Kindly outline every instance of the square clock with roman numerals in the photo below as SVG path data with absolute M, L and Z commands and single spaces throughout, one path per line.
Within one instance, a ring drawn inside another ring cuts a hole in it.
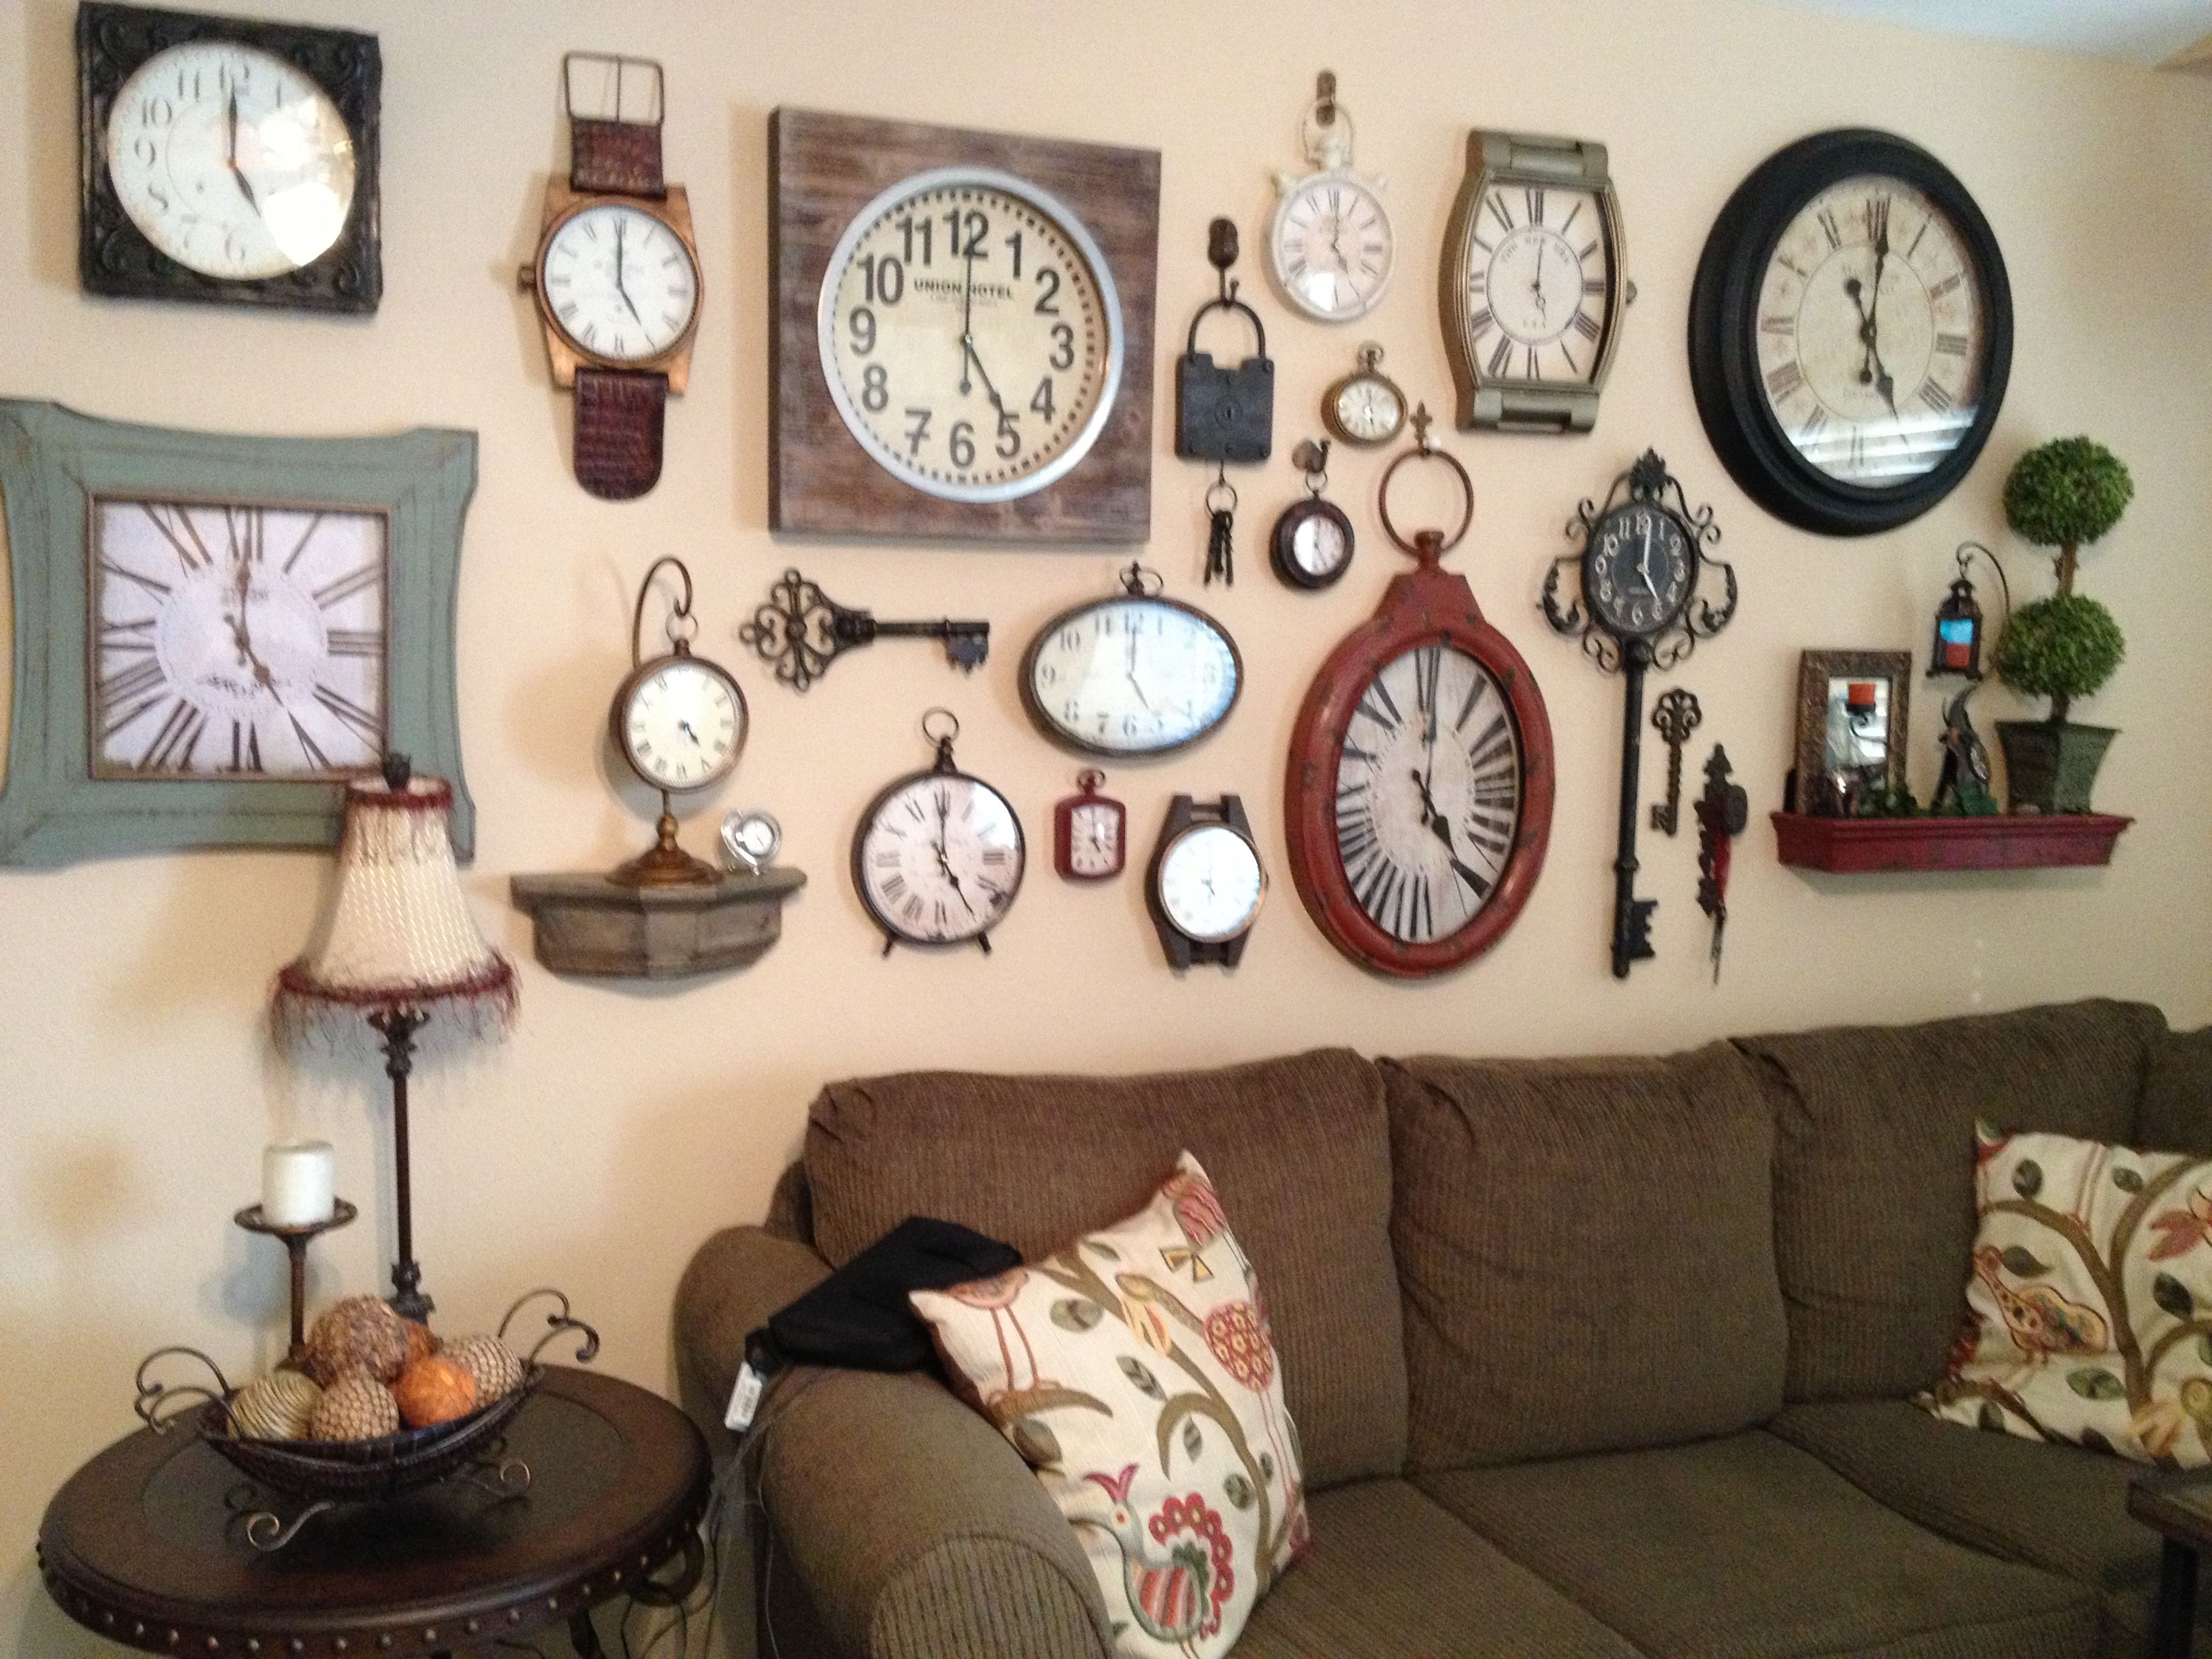
M 195 846 L 334 844 L 344 781 L 398 750 L 454 787 L 454 842 L 465 858 L 472 848 L 473 810 L 459 767 L 453 657 L 453 612 L 462 520 L 476 479 L 474 434 L 426 429 L 372 439 L 263 439 L 174 431 L 94 420 L 46 403 L 0 401 L 0 477 L 14 587 L 14 693 L 7 777 L 0 793 L 0 863 L 58 864 L 97 855 Z

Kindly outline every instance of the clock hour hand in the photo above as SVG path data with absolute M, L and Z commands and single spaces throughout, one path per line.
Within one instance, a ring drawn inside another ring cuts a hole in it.
M 1411 775 L 1421 792 L 1425 823 L 1446 850 L 1449 865 L 1455 874 L 1480 898 L 1489 892 L 1491 884 L 1459 859 L 1448 820 L 1436 807 L 1431 795 L 1428 781 L 1419 770 L 1414 769 Z
M 228 99 L 227 116 L 227 144 L 226 164 L 248 204 L 258 216 L 260 211 L 253 189 L 238 164 L 237 154 L 238 108 L 236 94 L 233 91 Z
M 625 254 L 624 250 L 624 224 L 617 217 L 614 271 L 617 291 L 635 321 L 643 328 L 642 319 L 627 292 L 624 277 Z

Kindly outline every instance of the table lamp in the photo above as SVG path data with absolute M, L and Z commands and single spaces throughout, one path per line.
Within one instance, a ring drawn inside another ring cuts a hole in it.
M 432 1310 L 412 1249 L 408 1093 L 416 1035 L 434 1018 L 449 1019 L 477 1036 L 503 1036 L 513 1023 L 517 995 L 514 966 L 481 937 L 462 893 L 450 835 L 451 788 L 441 779 L 412 776 L 408 757 L 394 754 L 385 761 L 381 775 L 354 779 L 347 785 L 337 881 L 307 950 L 280 972 L 273 998 L 273 1023 L 279 1046 L 290 1050 L 335 1019 L 363 1018 L 380 1036 L 392 1093 L 398 1259 L 390 1304 L 404 1317 L 422 1322 Z

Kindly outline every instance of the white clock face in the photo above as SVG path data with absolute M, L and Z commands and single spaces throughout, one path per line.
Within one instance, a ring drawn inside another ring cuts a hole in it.
M 1375 376 L 1358 376 L 1345 382 L 1336 393 L 1334 405 L 1335 418 L 1342 431 L 1355 441 L 1369 444 L 1383 442 L 1395 434 L 1405 420 L 1405 410 L 1395 386 Z
M 1485 191 L 1468 230 L 1466 247 L 1467 337 L 1473 358 L 1489 379 L 1586 386 L 1596 370 L 1613 301 L 1612 250 L 1599 194 L 1573 186 L 1493 183 Z
M 861 828 L 854 863 L 863 897 L 879 924 L 899 939 L 919 945 L 964 943 L 994 927 L 1012 903 L 1023 878 L 1024 838 L 1012 807 L 998 792 L 975 778 L 956 773 L 929 773 L 905 781 L 880 799 Z
M 1340 525 L 1326 514 L 1314 513 L 1303 517 L 1292 529 L 1290 551 L 1301 570 L 1316 578 L 1325 577 L 1339 570 L 1350 556 L 1350 546 Z
M 1264 873 L 1256 851 L 1245 837 L 1224 824 L 1200 824 L 1182 832 L 1162 855 L 1157 878 L 1159 903 L 1170 923 L 1188 938 L 1202 943 L 1218 943 L 1247 931 L 1257 914 L 1265 890 Z
M 1104 425 L 1118 391 L 1123 356 L 1121 307 L 1104 258 L 1082 223 L 1053 198 L 1014 176 L 981 169 L 946 169 L 910 177 L 875 199 L 849 224 L 832 255 L 821 294 L 817 328 L 823 365 L 837 410 L 852 434 L 878 465 L 912 486 L 945 500 L 989 502 L 1030 494 L 1065 475 L 1091 448 Z
M 1111 806 L 1097 803 L 1076 805 L 1069 812 L 1069 866 L 1075 874 L 1093 877 L 1111 875 L 1122 866 L 1122 813 Z
M 1293 184 L 1279 202 L 1271 226 L 1269 251 L 1275 279 L 1287 300 L 1310 315 L 1324 321 L 1346 321 L 1364 314 L 1380 300 L 1390 276 L 1395 244 L 1389 217 L 1375 189 L 1349 173 L 1330 172 L 1313 174 Z
M 1026 668 L 1030 701 L 1054 735 L 1085 750 L 1124 755 L 1164 752 L 1193 742 L 1224 720 L 1238 693 L 1239 674 L 1236 654 L 1220 626 L 1188 607 L 1161 599 L 1132 597 L 1100 602 L 1060 618 L 1032 646 Z
M 388 527 L 382 514 L 103 499 L 94 505 L 91 610 L 96 631 L 90 691 L 95 777 L 248 776 L 329 779 L 373 766 L 386 750 L 386 709 Z
M 1949 456 L 1974 424 L 1988 341 L 1988 309 L 1978 270 L 1955 226 L 1919 191 L 1897 179 L 1870 175 L 1844 179 L 1812 198 L 1784 229 L 1761 279 L 1756 338 L 1759 372 L 1768 408 L 1798 454 L 1828 477 L 1877 488 L 1925 473 Z
M 555 226 L 539 261 L 539 282 L 556 325 L 583 354 L 615 362 L 634 362 L 656 357 L 672 349 L 688 332 L 696 314 L 700 288 L 695 264 L 680 238 L 664 222 L 636 208 L 617 204 L 586 207 Z
M 1403 944 L 1422 944 L 1449 939 L 1473 922 L 1495 892 L 1517 832 L 1523 781 L 1516 728 L 1498 683 L 1475 657 L 1440 642 L 1409 649 L 1386 663 L 1369 684 L 1347 726 L 1337 773 L 1335 823 L 1338 856 L 1358 907 L 1376 927 Z
M 118 201 L 134 224 L 160 252 L 193 270 L 212 276 L 249 281 L 281 275 L 308 264 L 338 240 L 351 208 L 356 185 L 356 160 L 349 131 L 329 96 L 301 71 L 271 54 L 229 42 L 210 40 L 180 44 L 149 57 L 125 82 L 114 96 L 105 137 L 105 161 Z
M 742 701 L 733 683 L 716 667 L 697 658 L 678 656 L 670 659 L 632 688 L 622 716 L 623 748 L 632 766 L 648 783 L 667 791 L 704 787 L 727 774 L 734 766 L 746 734 L 747 720 Z

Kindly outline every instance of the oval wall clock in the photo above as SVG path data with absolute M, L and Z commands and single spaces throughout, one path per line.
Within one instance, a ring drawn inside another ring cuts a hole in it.
M 1926 512 L 1959 484 L 1979 454 L 1996 420 L 2009 374 L 2013 311 L 2003 258 L 1987 221 L 1960 181 L 1929 153 L 1893 134 L 1853 128 L 1815 134 L 1786 147 L 1752 172 L 1723 207 L 1707 240 L 1693 286 L 1688 335 L 1692 387 L 1706 430 L 1723 462 L 1745 491 L 1784 521 L 1825 534 L 1860 536 L 1893 528 Z

